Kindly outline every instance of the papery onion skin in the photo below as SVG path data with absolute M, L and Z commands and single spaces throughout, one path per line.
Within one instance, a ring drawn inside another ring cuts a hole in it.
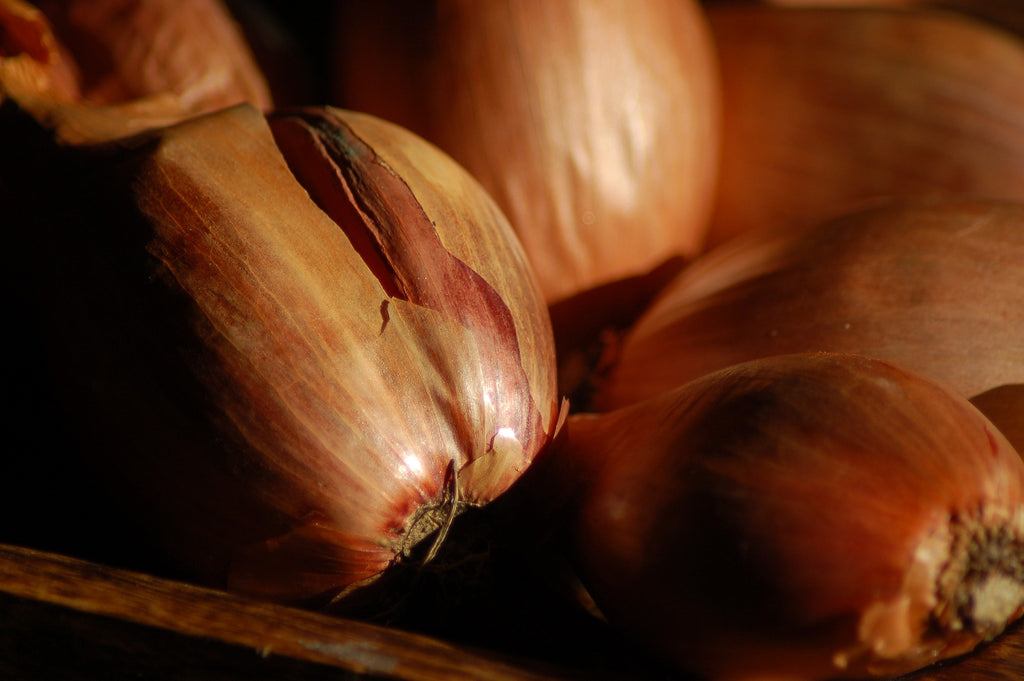
M 45 16 L 37 7 L 21 0 L 0 0 L 0 76 L 4 87 L 0 91 L 0 95 L 8 95 L 9 86 L 8 81 L 19 76 L 41 88 L 50 89 L 57 96 L 68 99 L 80 97 L 80 91 L 75 68 L 67 48 L 59 42 Z
M 582 291 L 644 273 L 672 257 L 694 255 L 704 243 L 717 164 L 719 114 L 717 69 L 702 7 L 690 0 L 661 0 L 639 3 L 623 0 L 576 3 L 518 1 L 495 3 L 466 0 L 404 3 L 346 2 L 339 15 L 333 53 L 336 103 L 398 122 L 439 145 L 478 178 L 509 218 L 524 245 L 549 303 L 564 300 Z
M 99 164 L 81 148 L 66 152 L 75 173 L 91 167 L 96 178 L 79 188 L 77 216 L 108 215 L 109 222 L 82 234 L 71 220 L 57 229 L 53 329 L 69 401 L 90 437 L 89 464 L 145 535 L 136 537 L 126 528 L 99 528 L 154 547 L 191 579 L 270 599 L 299 602 L 371 581 L 464 506 L 486 504 L 512 483 L 551 437 L 557 414 L 551 331 L 539 289 L 510 227 L 476 182 L 439 151 L 399 127 L 349 111 L 321 110 L 318 116 L 363 157 L 333 156 L 329 162 L 354 174 L 341 201 L 358 200 L 371 173 L 384 172 L 404 193 L 400 200 L 420 210 L 416 244 L 435 258 L 422 262 L 403 239 L 408 217 L 372 225 L 398 245 L 384 257 L 406 281 L 405 296 L 389 291 L 348 231 L 313 202 L 288 165 L 308 163 L 327 180 L 336 181 L 308 149 L 289 148 L 284 158 L 263 115 L 245 104 L 124 143 L 112 163 Z M 456 308 L 435 303 L 440 296 L 459 302 Z M 492 327 L 507 335 L 496 344 Z
M 35 6 L 19 0 L 0 0 L 0 100 L 13 99 L 64 142 L 80 144 L 116 139 L 244 102 L 269 110 L 273 105 L 269 87 L 238 25 L 220 0 L 47 0 Z
M 874 198 L 940 195 L 1024 201 L 1024 124 L 1017 112 L 1024 110 L 1024 45 L 1018 37 L 960 13 L 920 9 L 899 11 L 888 8 L 782 8 L 753 3 L 709 4 L 708 17 L 718 49 L 723 96 L 722 145 L 719 177 L 708 246 L 714 246 L 750 229 L 815 222 L 845 213 Z
M 572 415 L 567 425 L 566 466 L 575 465 L 577 490 L 572 535 L 581 577 L 608 620 L 641 644 L 685 669 L 725 681 L 764 679 L 802 680 L 897 675 L 966 652 L 996 634 L 1024 610 L 1024 463 L 1003 436 L 965 399 L 932 382 L 884 362 L 855 356 L 820 353 L 766 358 L 725 369 L 642 403 L 602 415 Z
M 967 398 L 1004 384 L 1024 381 L 1024 205 L 1004 201 L 936 200 L 882 202 L 820 224 L 746 234 L 706 254 L 670 283 L 624 338 L 619 355 L 593 402 L 597 409 L 606 410 L 648 397 L 729 365 L 775 354 L 815 351 L 849 352 L 885 359 L 942 382 Z
M 58 38 L 70 54 L 76 66 L 82 100 L 100 104 L 113 104 L 155 95 L 172 94 L 193 114 L 203 113 L 246 102 L 265 109 L 272 106 L 269 88 L 237 23 L 221 0 L 36 0 L 36 4 L 53 26 Z

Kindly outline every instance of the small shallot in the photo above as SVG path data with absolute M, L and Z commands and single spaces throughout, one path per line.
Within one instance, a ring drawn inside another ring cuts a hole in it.
M 709 244 L 713 246 L 752 228 L 818 221 L 849 211 L 867 199 L 947 194 L 1024 201 L 1024 88 L 1024 42 L 1020 37 L 960 13 L 920 9 L 901 11 L 884 8 L 779 8 L 750 3 L 711 4 L 708 15 L 718 49 L 723 95 L 721 168 Z
M 341 4 L 333 53 L 336 104 L 398 122 L 440 146 L 476 176 L 505 212 L 525 247 L 549 304 L 612 281 L 643 274 L 672 257 L 693 255 L 701 248 L 707 228 L 718 154 L 719 100 L 717 64 L 703 8 L 696 0 L 592 0 L 581 2 L 445 0 L 390 2 L 350 0 Z
M 609 623 L 669 661 L 717 681 L 791 681 L 897 675 L 964 653 L 997 635 L 1024 612 L 1024 462 L 998 430 L 964 398 L 935 383 L 885 362 L 856 356 L 821 353 L 770 357 L 723 369 L 647 401 L 605 414 L 577 414 L 569 418 L 563 464 L 577 487 L 570 533 L 581 578 Z
M 1006 201 L 936 200 L 882 202 L 823 223 L 745 234 L 707 253 L 670 283 L 624 338 L 614 364 L 595 397 L 595 408 L 607 410 L 675 387 L 709 372 L 749 359 L 793 352 L 822 351 L 849 352 L 885 359 L 945 383 L 967 398 L 1005 383 L 1024 383 L 1024 205 Z
M 60 201 L 42 200 L 22 214 L 36 218 L 21 228 L 38 238 L 35 287 L 56 374 L 83 449 L 72 456 L 86 461 L 83 484 L 111 495 L 121 510 L 120 521 L 91 531 L 152 549 L 188 578 L 275 600 L 298 601 L 355 589 L 416 552 L 421 539 L 443 532 L 462 509 L 486 504 L 511 485 L 552 437 L 558 413 L 551 328 L 539 288 L 513 232 L 497 206 L 465 171 L 437 149 L 400 127 L 370 116 L 316 107 L 266 117 L 251 105 L 241 105 L 111 145 L 33 150 L 39 159 L 52 155 L 47 182 Z

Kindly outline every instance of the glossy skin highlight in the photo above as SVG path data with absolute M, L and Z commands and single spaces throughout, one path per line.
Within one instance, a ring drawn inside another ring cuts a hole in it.
M 334 46 L 335 103 L 400 123 L 440 146 L 473 174 L 494 198 L 515 229 L 534 268 L 548 304 L 601 285 L 642 274 L 673 257 L 698 253 L 707 230 L 718 156 L 719 87 L 713 45 L 701 5 L 690 0 L 560 2 L 447 0 L 382 4 L 357 0 L 341 4 Z

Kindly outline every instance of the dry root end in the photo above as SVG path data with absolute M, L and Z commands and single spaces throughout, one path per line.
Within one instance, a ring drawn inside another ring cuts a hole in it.
M 1024 508 L 1011 515 L 983 511 L 969 516 L 955 516 L 921 543 L 899 593 L 891 600 L 875 602 L 862 613 L 858 627 L 858 643 L 835 654 L 832 661 L 836 669 L 846 670 L 864 665 L 872 675 L 893 675 L 913 670 L 941 659 L 970 652 L 981 641 L 989 640 L 1000 634 L 1010 622 L 1024 613 Z
M 422 508 L 414 517 L 403 537 L 402 545 L 397 554 L 403 560 L 410 560 L 419 545 L 429 536 L 436 533 L 435 538 L 419 563 L 424 566 L 434 559 L 444 542 L 454 520 L 465 507 L 459 496 L 458 471 L 454 461 L 450 460 L 445 479 L 445 491 L 440 503 Z
M 462 500 L 459 494 L 458 474 L 455 462 L 450 461 L 446 474 L 442 498 L 436 503 L 419 509 L 402 533 L 394 550 L 395 558 L 387 570 L 368 579 L 327 595 L 322 605 L 312 604 L 335 614 L 371 620 L 386 624 L 401 620 L 407 610 L 425 570 L 438 556 L 445 545 L 457 517 L 473 505 Z M 448 567 L 445 560 L 438 560 L 437 571 L 443 573 Z M 458 552 L 460 546 L 452 551 Z
M 933 613 L 933 625 L 941 632 L 951 633 L 964 632 L 983 640 L 990 639 L 999 634 L 1011 620 L 1020 615 L 1024 604 L 1024 512 L 1020 512 L 1015 520 L 993 524 L 971 519 L 954 518 L 952 522 L 952 541 L 949 560 L 938 579 L 938 604 Z

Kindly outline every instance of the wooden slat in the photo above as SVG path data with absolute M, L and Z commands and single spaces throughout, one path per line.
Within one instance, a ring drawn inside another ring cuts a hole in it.
M 30 681 L 56 678 L 65 681 L 125 680 L 190 681 L 345 681 L 356 680 L 443 681 L 478 679 L 492 681 L 563 681 L 598 677 L 592 667 L 569 670 L 524 661 L 407 632 L 288 607 L 249 600 L 226 593 L 27 548 L 0 544 L 0 680 Z M 903 681 L 1021 681 L 1024 677 L 1024 622 L 1017 622 L 1007 633 L 969 656 L 907 676 Z M 637 660 L 635 679 L 646 681 L 666 681 L 667 675 L 653 674 Z
M 211 680 L 230 679 L 394 679 L 412 681 L 449 681 L 453 679 L 487 679 L 495 681 L 547 681 L 566 677 L 515 665 L 500 658 L 419 635 L 297 609 L 243 599 L 233 595 L 25 548 L 0 545 L 0 679 L 60 678 L 65 680 L 126 678 Z
M 980 648 L 968 656 L 946 663 L 940 664 L 905 677 L 902 681 L 1024 681 L 1024 622 L 1019 621 L 1004 632 L 1002 636 Z

